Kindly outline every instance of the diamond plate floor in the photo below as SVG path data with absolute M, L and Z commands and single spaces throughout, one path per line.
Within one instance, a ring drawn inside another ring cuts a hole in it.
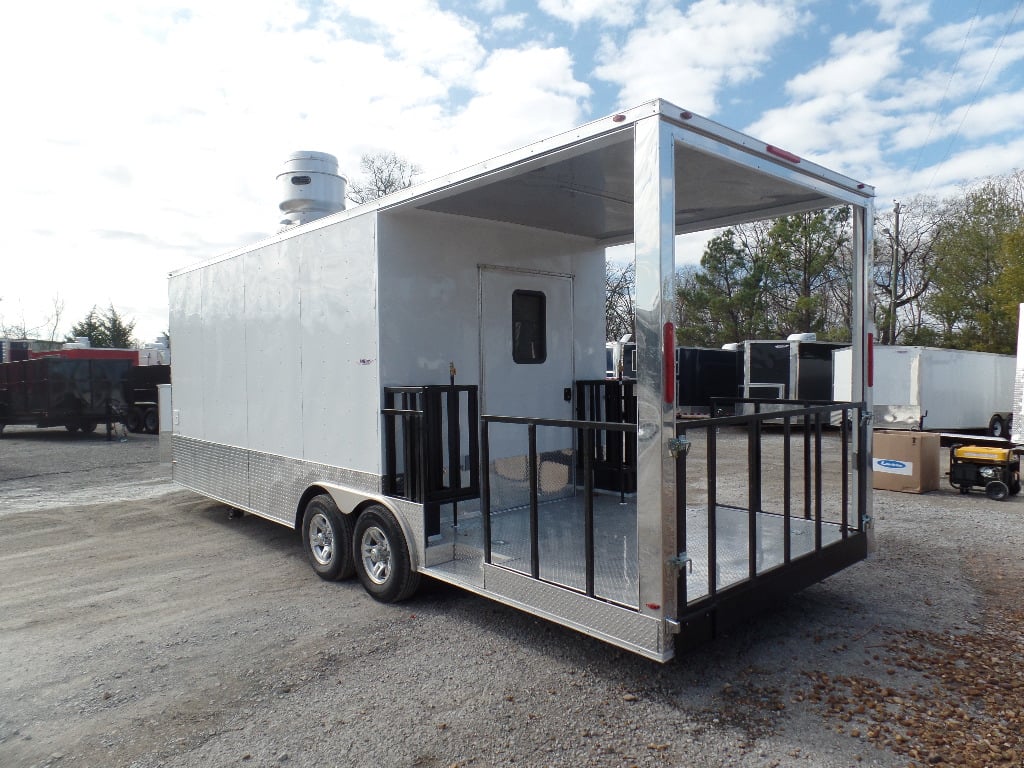
M 636 509 L 635 498 L 621 504 L 618 496 L 595 496 L 595 595 L 604 599 L 636 608 L 639 603 Z M 585 589 L 584 510 L 582 496 L 540 504 L 538 511 L 538 530 L 540 578 L 579 590 Z M 429 572 L 444 580 L 482 588 L 483 537 L 480 513 L 460 510 L 457 530 L 447 521 L 443 543 L 434 548 L 451 547 L 451 559 L 430 567 Z M 750 572 L 749 514 L 746 510 L 720 506 L 716 510 L 716 587 L 720 590 L 747 580 Z M 529 508 L 517 508 L 492 514 L 492 562 L 527 574 L 530 570 Z M 686 577 L 687 602 L 693 602 L 709 595 L 709 555 L 708 516 L 706 507 L 692 507 L 687 510 L 687 554 L 693 564 Z M 784 565 L 784 516 L 760 512 L 754 516 L 756 572 L 760 573 Z M 815 544 L 814 522 L 797 517 L 790 517 L 791 560 L 812 552 Z M 822 522 L 822 547 L 841 540 L 839 524 Z

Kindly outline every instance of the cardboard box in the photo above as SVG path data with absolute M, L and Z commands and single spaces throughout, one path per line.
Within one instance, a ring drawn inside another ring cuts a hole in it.
M 873 489 L 916 493 L 924 493 L 939 489 L 940 439 L 938 434 L 911 431 L 879 430 L 873 433 Z

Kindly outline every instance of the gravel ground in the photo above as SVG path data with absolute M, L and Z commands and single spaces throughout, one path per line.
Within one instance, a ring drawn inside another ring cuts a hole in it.
M 153 436 L 133 435 L 124 441 L 58 431 L 9 428 L 0 440 L 0 766 L 538 766 L 1017 766 L 1024 765 L 1024 564 L 1024 498 L 994 502 L 977 493 L 962 497 L 948 485 L 926 496 L 875 492 L 878 554 L 791 598 L 771 613 L 667 665 L 656 664 L 513 610 L 429 580 L 412 601 L 391 607 L 371 601 L 356 581 L 325 583 L 306 564 L 294 532 L 254 517 L 231 518 L 224 507 L 173 487 Z

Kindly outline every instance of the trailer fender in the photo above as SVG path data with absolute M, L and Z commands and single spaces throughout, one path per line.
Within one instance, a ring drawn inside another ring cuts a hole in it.
M 392 513 L 399 524 L 408 548 L 413 569 L 418 571 L 420 566 L 417 540 L 409 526 L 405 514 L 398 510 L 390 499 L 386 496 L 367 493 L 331 483 L 317 483 L 306 490 L 302 496 L 296 514 L 296 530 L 301 524 L 302 514 L 309 499 L 323 491 L 330 495 L 342 513 L 346 515 L 358 514 L 363 507 L 373 504 L 380 505 Z

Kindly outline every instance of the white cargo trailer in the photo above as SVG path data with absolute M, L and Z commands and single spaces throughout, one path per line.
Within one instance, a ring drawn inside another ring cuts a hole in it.
M 662 101 L 654 101 L 368 204 L 297 225 L 261 242 L 170 276 L 171 334 L 174 340 L 173 477 L 180 484 L 226 504 L 299 530 L 312 567 L 327 580 L 356 574 L 373 597 L 389 602 L 410 596 L 422 575 L 445 581 L 663 662 L 674 655 L 677 641 L 702 642 L 774 596 L 795 591 L 865 557 L 870 531 L 870 432 L 842 433 L 835 479 L 823 472 L 821 425 L 828 408 L 793 408 L 804 444 L 806 492 L 775 500 L 761 490 L 760 418 L 747 416 L 682 423 L 675 421 L 673 295 L 675 235 L 838 206 L 852 207 L 854 227 L 852 402 L 842 405 L 855 425 L 869 395 L 864 383 L 873 190 L 869 187 Z M 605 379 L 604 278 L 606 247 L 632 243 L 636 265 L 636 381 Z M 721 482 L 727 450 L 716 442 L 728 429 L 741 431 L 744 500 L 727 500 Z M 597 470 L 633 476 L 630 494 L 594 492 Z M 788 419 L 783 470 L 794 474 Z M 834 496 L 821 490 L 832 478 L 843 487 Z
M 898 346 L 875 346 L 873 350 L 873 420 L 875 428 L 939 431 L 984 430 L 997 437 L 1007 437 L 1012 407 L 1015 373 L 1015 357 L 1007 355 L 919 346 Z M 841 349 L 834 353 L 836 376 L 834 394 L 838 400 L 849 395 L 850 349 Z

